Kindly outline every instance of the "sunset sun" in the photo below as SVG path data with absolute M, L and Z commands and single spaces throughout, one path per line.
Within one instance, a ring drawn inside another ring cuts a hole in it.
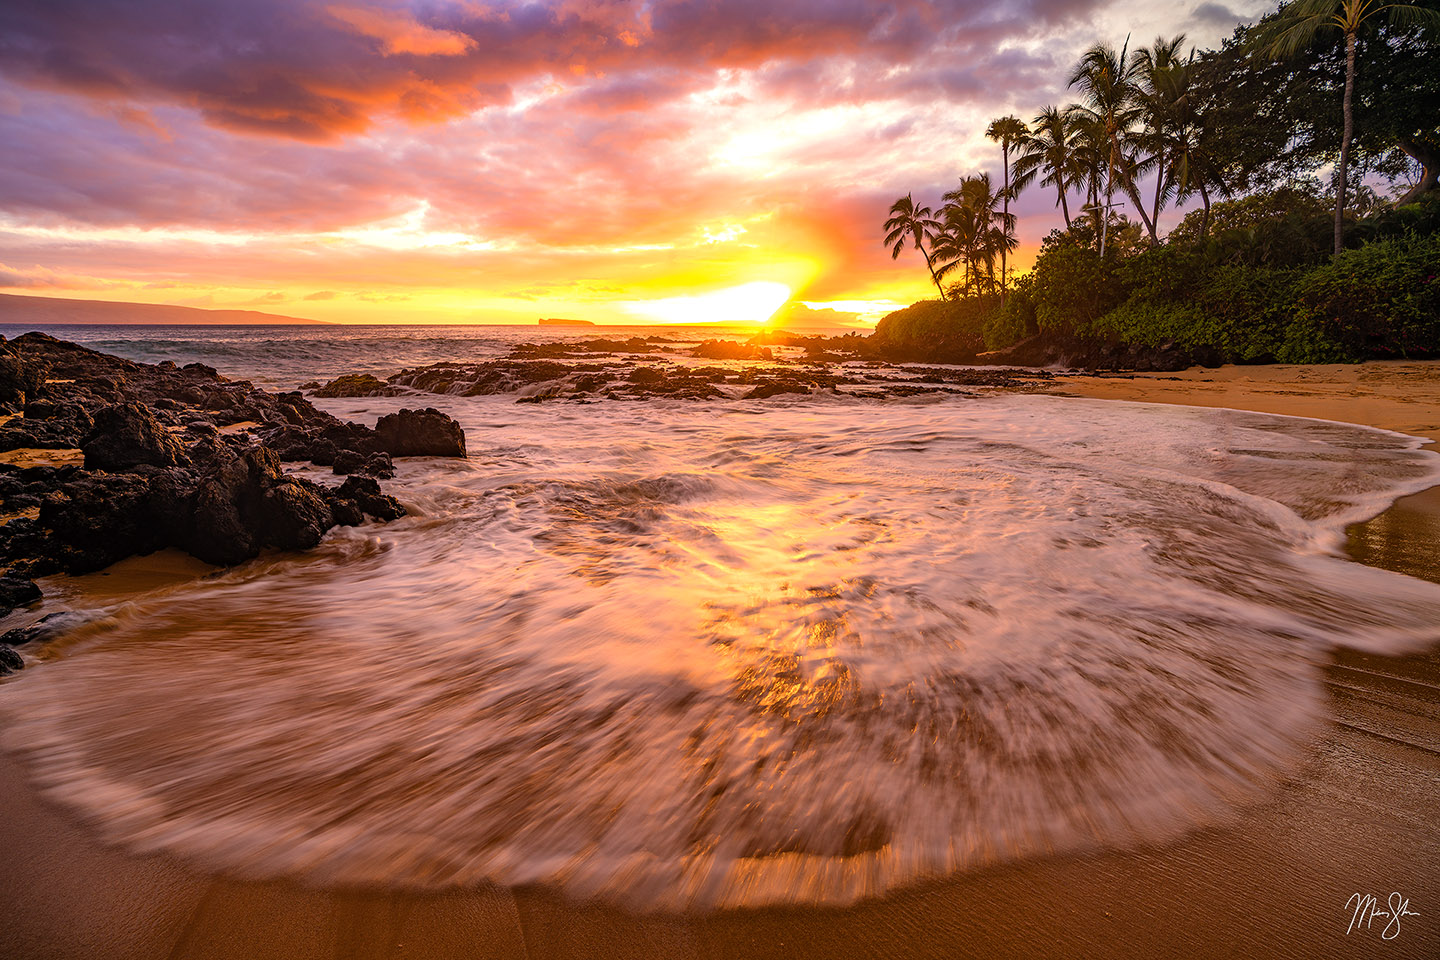
M 678 324 L 699 323 L 762 324 L 769 320 L 791 296 L 791 289 L 784 284 L 768 281 L 758 281 L 696 295 L 629 302 L 623 305 L 625 310 L 646 321 Z

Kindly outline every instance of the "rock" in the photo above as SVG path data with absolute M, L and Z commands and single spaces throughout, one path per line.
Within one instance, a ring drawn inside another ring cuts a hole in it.
M 21 408 L 36 395 L 45 379 L 46 373 L 45 365 L 20 355 L 4 344 L 0 344 L 0 410 L 13 410 Z
M 47 554 L 67 572 L 82 573 L 98 570 L 128 556 L 148 554 L 166 545 L 166 516 L 155 509 L 151 478 L 131 473 L 115 474 L 82 474 L 76 479 L 61 485 L 58 491 L 41 502 L 38 524 L 48 532 Z
M 375 433 L 379 449 L 393 456 L 419 456 L 466 457 L 464 432 L 456 421 L 432 407 L 421 410 L 403 409 L 397 413 L 383 416 L 376 425 Z
M 312 391 L 312 395 L 320 397 L 331 398 L 362 397 L 379 396 L 390 385 L 368 374 L 345 374 Z
M 24 660 L 22 655 L 11 646 L 0 645 L 0 676 L 9 675 L 24 668 Z
M 125 471 L 141 465 L 168 467 L 188 462 L 183 445 L 166 431 L 148 408 L 136 403 L 119 403 L 101 408 L 95 416 L 93 429 L 82 445 L 86 470 Z
M 803 382 L 783 381 L 770 381 L 758 385 L 744 395 L 742 399 L 763 399 L 782 394 L 808 394 L 812 392 L 813 384 Z
M 352 450 L 342 450 L 336 452 L 333 458 L 332 472 L 336 475 L 346 475 L 357 472 L 363 468 L 367 459 L 365 455 Z
M 357 526 L 363 523 L 365 518 L 363 511 L 355 501 L 331 497 L 329 503 L 335 523 L 340 526 Z
M 650 367 L 638 367 L 631 371 L 628 377 L 628 382 L 645 385 L 652 385 L 660 383 L 666 379 L 664 371 Z
M 193 496 L 187 548 L 191 554 L 204 561 L 222 566 L 238 564 L 259 554 L 263 540 L 259 526 L 263 499 L 268 486 L 280 478 L 279 462 L 274 452 L 262 447 L 249 449 L 215 469 L 201 480 Z
M 723 360 L 773 360 L 773 351 L 767 347 L 759 347 L 752 344 L 723 340 L 706 340 L 689 351 L 694 357 Z
M 84 625 L 99 619 L 101 615 L 98 611 L 85 611 L 64 611 L 46 615 L 24 627 L 11 630 L 0 636 L 0 644 L 15 647 L 37 642 L 48 642 Z
M 370 455 L 363 466 L 357 472 L 381 479 L 389 479 L 394 477 L 395 473 L 391 457 L 388 453 L 378 452 Z
M 0 571 L 17 575 L 12 581 L 0 581 L 0 612 L 11 600 L 27 602 L 33 595 L 25 577 L 96 570 L 125 557 L 173 545 L 217 565 L 243 562 L 265 548 L 301 549 L 315 545 L 334 523 L 360 523 L 367 513 L 387 518 L 404 514 L 397 502 L 374 489 L 351 490 L 363 503 L 306 480 L 280 475 L 278 457 L 335 463 L 376 476 L 393 476 L 393 465 L 374 431 L 321 412 L 299 392 L 270 394 L 244 381 L 228 381 L 207 365 L 144 364 L 108 355 L 37 332 L 0 343 L 0 412 L 25 411 L 0 425 L 0 451 L 21 447 L 84 448 L 85 465 L 19 467 L 0 463 L 0 506 L 9 514 L 37 508 L 35 516 L 11 516 L 0 529 Z M 421 445 L 463 449 L 463 435 L 452 421 L 432 410 L 404 414 L 399 433 L 409 435 L 418 423 Z M 243 421 L 257 423 L 243 436 L 217 429 Z M 7 601 L 4 582 L 19 592 Z
M 353 502 L 366 514 L 382 521 L 390 521 L 406 515 L 406 511 L 397 500 L 382 493 L 378 484 L 373 478 L 351 475 L 334 493 L 334 497 L 338 500 Z
M 18 576 L 0 576 L 0 616 L 8 615 L 14 608 L 34 603 L 42 598 L 42 591 L 32 581 Z
M 318 485 L 297 478 L 282 477 L 265 493 L 262 501 L 261 546 L 290 550 L 307 550 L 316 546 L 335 522 L 332 512 Z

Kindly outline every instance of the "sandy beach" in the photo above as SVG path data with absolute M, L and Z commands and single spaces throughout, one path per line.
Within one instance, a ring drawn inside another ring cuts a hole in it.
M 0 760 L 0 809 L 6 810 L 0 882 L 9 909 L 0 928 L 0 956 L 21 958 L 702 957 L 1385 957 L 1424 958 L 1440 955 L 1440 660 L 1440 649 L 1402 659 L 1340 651 L 1326 671 L 1332 720 L 1300 774 L 1276 786 L 1269 800 L 1173 843 L 1146 849 L 1098 852 L 1003 865 L 917 886 L 849 908 L 769 908 L 692 916 L 634 915 L 612 908 L 569 902 L 541 889 L 492 889 L 421 895 L 383 891 L 311 889 L 286 882 L 245 882 L 205 874 L 183 863 L 106 848 L 64 813 L 35 796 L 14 759 Z M 1046 392 L 1087 397 L 1232 408 L 1358 423 L 1440 440 L 1440 362 L 1315 367 L 1226 367 L 1177 373 L 1061 378 Z M 1351 529 L 1349 551 L 1356 560 L 1440 581 L 1440 497 L 1434 489 L 1403 500 L 1377 519 Z M 1409 915 L 1353 924 L 1356 895 L 1371 895 L 1388 911 L 1393 893 L 1408 900 Z M 138 565 L 135 576 L 156 576 L 154 568 Z

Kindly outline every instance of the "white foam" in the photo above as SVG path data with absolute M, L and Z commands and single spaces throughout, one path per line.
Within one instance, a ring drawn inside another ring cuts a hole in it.
M 424 513 L 385 527 L 337 533 L 313 554 L 241 570 L 125 608 L 102 638 L 7 685 L 0 700 L 6 746 L 26 752 L 47 787 L 119 843 L 179 854 L 245 875 L 298 874 L 315 881 L 423 886 L 539 882 L 653 909 L 790 901 L 842 902 L 927 876 L 1034 853 L 1157 839 L 1214 819 L 1267 790 L 1299 760 L 1324 708 L 1318 665 L 1334 643 L 1395 652 L 1437 640 L 1440 587 L 1353 564 L 1334 554 L 1343 525 L 1437 479 L 1439 458 L 1410 438 L 1351 426 L 1217 411 L 1012 396 L 982 401 L 877 405 L 840 399 L 792 405 L 601 404 L 516 411 L 497 398 L 455 398 L 449 407 L 471 430 L 472 460 L 402 468 L 399 495 Z

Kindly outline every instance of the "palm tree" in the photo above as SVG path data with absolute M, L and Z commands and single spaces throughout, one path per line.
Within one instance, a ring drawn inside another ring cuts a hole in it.
M 995 208 L 1003 204 L 1003 193 L 993 189 L 988 172 L 963 178 L 960 187 L 944 195 L 945 205 L 941 210 L 944 226 L 937 240 L 937 257 L 945 261 L 937 272 L 942 276 L 959 267 L 963 269 L 962 291 L 993 290 L 996 285 L 994 277 L 996 256 L 1006 254 L 1017 246 L 1013 234 L 1014 216 Z
M 1109 162 L 1109 146 L 1103 122 L 1088 109 L 1078 104 L 1071 104 L 1066 108 L 1064 116 L 1073 134 L 1071 141 L 1071 153 L 1077 169 L 1076 186 L 1083 187 L 1085 200 L 1080 212 L 1092 219 L 1094 236 L 1098 241 L 1101 236 L 1101 195 L 1104 190 Z
M 1382 13 L 1389 12 L 1389 21 L 1398 24 L 1420 23 L 1433 26 L 1440 25 L 1440 12 L 1409 4 L 1386 3 L 1381 0 L 1296 0 L 1282 8 L 1266 53 L 1278 59 L 1291 57 L 1309 46 L 1320 32 L 1338 28 L 1343 34 L 1346 53 L 1346 72 L 1343 99 L 1343 132 L 1340 153 L 1335 175 L 1336 203 L 1334 217 L 1334 253 L 1338 255 L 1343 250 L 1343 218 L 1348 163 L 1353 134 L 1353 115 L 1352 102 L 1355 74 L 1356 42 L 1361 30 L 1377 21 Z
M 1201 242 L 1207 238 L 1211 213 L 1211 187 L 1226 196 L 1230 192 L 1220 163 L 1216 160 L 1213 149 L 1217 133 L 1210 117 L 1202 109 L 1202 89 L 1193 69 L 1194 51 L 1181 69 L 1177 69 L 1173 78 L 1176 84 L 1183 87 L 1183 92 L 1173 100 L 1172 127 L 1169 139 L 1169 166 L 1165 176 L 1174 189 L 1177 200 L 1183 200 L 1198 192 L 1203 204 L 1203 213 L 1199 231 Z
M 1057 205 L 1062 209 L 1067 231 L 1072 227 L 1066 192 L 1068 187 L 1079 184 L 1084 174 L 1073 149 L 1076 132 L 1066 121 L 1066 114 L 1052 104 L 1034 118 L 1034 131 L 1023 136 L 1018 144 L 1020 152 L 1015 165 L 1014 185 L 1017 190 L 1027 185 L 1044 170 L 1041 184 L 1054 187 L 1057 192 Z
M 1134 72 L 1127 60 L 1128 42 L 1119 53 L 1104 43 L 1096 43 L 1083 55 L 1068 81 L 1069 86 L 1078 86 L 1088 102 L 1080 108 L 1103 127 L 1104 144 L 1107 148 L 1104 215 L 1101 221 L 1101 256 L 1105 254 L 1109 217 L 1117 177 L 1133 186 L 1125 152 L 1125 147 L 1136 119 Z
M 1132 54 L 1130 68 L 1137 80 L 1135 98 L 1143 128 L 1136 142 L 1151 154 L 1136 165 L 1138 172 L 1155 174 L 1155 189 L 1152 209 L 1148 214 L 1136 191 L 1131 194 L 1150 235 L 1152 246 L 1158 245 L 1158 227 L 1160 213 L 1173 185 L 1168 168 L 1177 118 L 1188 92 L 1188 64 L 1181 60 L 1179 52 L 1186 39 L 1182 33 L 1168 40 L 1157 37 L 1152 47 L 1138 49 Z
M 1011 198 L 1017 193 L 1021 185 L 1013 181 L 1010 174 L 1009 155 L 1012 146 L 1018 144 L 1029 132 L 1023 121 L 1013 116 L 1007 116 L 993 121 L 986 130 L 986 137 L 1002 145 L 1003 187 L 1001 193 L 1004 217 L 1009 219 L 1008 204 Z M 1001 262 L 1001 276 L 1000 281 L 1002 306 L 1004 302 L 1007 270 L 1008 245 L 1002 245 L 1000 250 Z
M 891 204 L 890 215 L 884 225 L 886 246 L 891 248 L 892 259 L 898 259 L 908 240 L 912 240 L 914 248 L 922 253 L 933 281 L 942 300 L 946 299 L 931 253 L 924 246 L 940 228 L 940 224 L 934 219 L 933 212 L 928 206 L 915 206 L 912 195 L 908 194 Z

